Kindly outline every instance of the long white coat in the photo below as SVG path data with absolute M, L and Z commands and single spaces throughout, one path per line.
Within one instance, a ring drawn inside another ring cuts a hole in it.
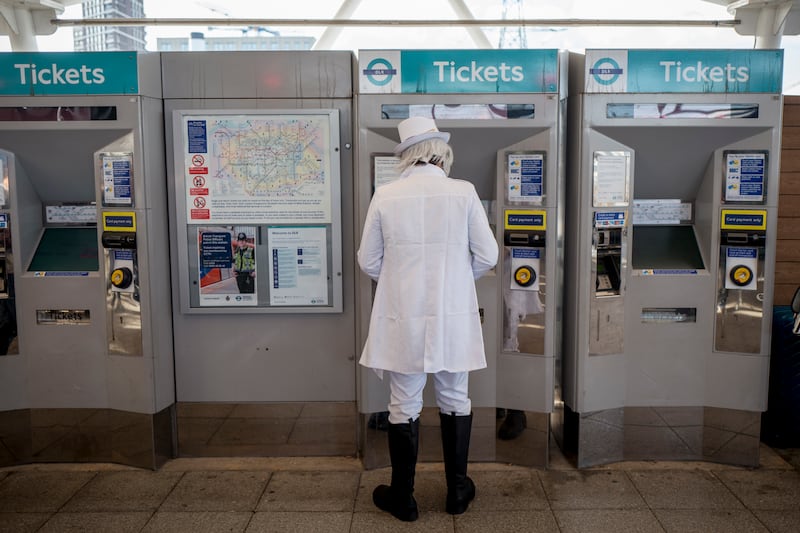
M 373 304 L 368 337 L 359 363 L 372 369 L 406 373 L 462 372 L 484 368 L 486 364 L 476 291 L 474 282 L 497 263 L 498 246 L 474 186 L 468 182 L 447 177 L 438 166 L 429 165 L 409 167 L 396 181 L 376 189 L 368 210 L 358 256 L 360 268 L 378 282 Z

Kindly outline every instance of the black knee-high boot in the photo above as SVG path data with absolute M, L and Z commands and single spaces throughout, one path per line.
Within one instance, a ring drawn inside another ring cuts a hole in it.
M 460 514 L 466 511 L 470 501 L 475 498 L 475 486 L 472 480 L 467 475 L 468 454 L 473 414 L 467 416 L 445 415 L 440 412 L 441 431 L 447 488 L 446 511 L 450 514 Z
M 415 521 L 418 517 L 418 511 L 417 504 L 413 496 L 415 471 L 418 453 L 419 433 L 419 418 L 415 421 L 402 424 L 388 424 L 388 435 L 389 449 L 392 468 L 391 485 L 379 485 L 373 492 L 373 502 L 379 508 L 390 513 L 397 518 L 404 521 Z

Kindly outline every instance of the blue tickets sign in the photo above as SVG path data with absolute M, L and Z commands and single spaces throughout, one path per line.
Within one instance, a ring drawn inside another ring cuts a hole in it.
M 559 79 L 558 50 L 530 50 L 518 49 L 488 50 L 359 50 L 359 91 L 363 93 L 407 93 L 430 94 L 459 93 L 557 93 Z
M 591 93 L 780 93 L 782 89 L 783 65 L 783 50 L 721 49 L 699 50 L 671 49 L 662 50 L 653 49 L 649 50 L 586 50 L 585 91 Z
M 11 52 L 0 54 L 0 95 L 79 95 L 102 94 L 138 94 L 138 65 L 136 52 Z

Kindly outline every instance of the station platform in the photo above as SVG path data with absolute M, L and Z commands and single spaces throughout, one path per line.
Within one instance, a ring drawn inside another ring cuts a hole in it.
M 470 474 L 477 486 L 477 496 L 466 513 L 454 517 L 444 512 L 445 484 L 442 463 L 418 464 L 415 495 L 420 509 L 419 521 L 404 523 L 375 508 L 370 496 L 375 485 L 389 481 L 389 468 L 365 471 L 358 459 L 349 457 L 181 458 L 170 461 L 157 472 L 112 464 L 36 464 L 0 469 L 0 532 L 62 533 L 67 532 L 305 532 L 340 533 L 414 531 L 450 533 L 487 532 L 729 532 L 800 532 L 800 449 L 776 450 L 761 444 L 761 467 L 753 469 L 701 462 L 624 462 L 579 471 L 555 449 L 547 470 L 492 463 L 470 463 Z

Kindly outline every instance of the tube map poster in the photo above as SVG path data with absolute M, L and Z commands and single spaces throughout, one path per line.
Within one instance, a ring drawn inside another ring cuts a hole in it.
M 221 115 L 187 116 L 183 117 L 184 159 L 188 223 L 254 224 L 265 223 L 331 223 L 331 128 L 329 115 L 291 114 L 248 114 L 244 115 Z

